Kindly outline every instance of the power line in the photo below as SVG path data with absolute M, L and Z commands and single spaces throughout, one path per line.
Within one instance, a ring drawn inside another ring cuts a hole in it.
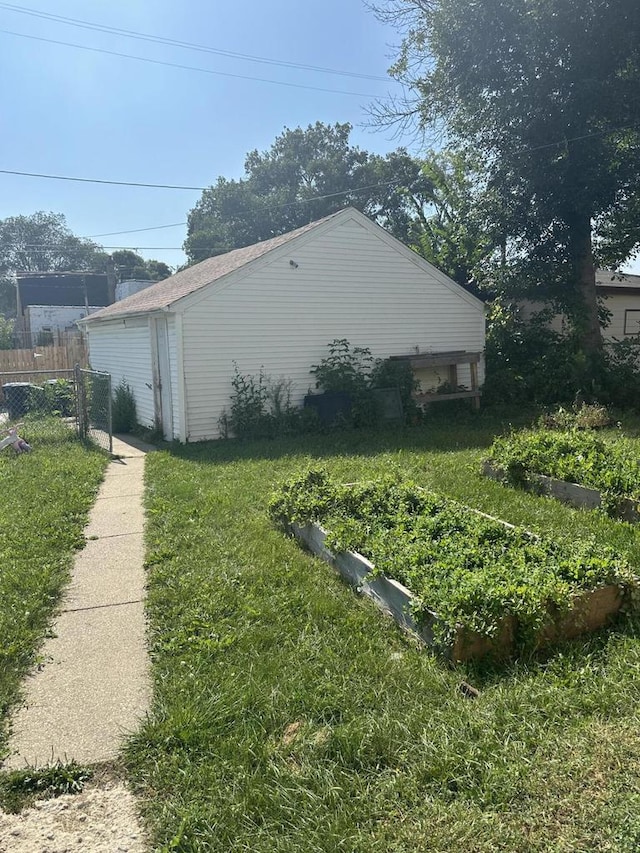
M 309 71 L 384 82 L 396 82 L 393 78 L 335 69 L 235 52 L 204 45 L 107 25 L 103 25 L 19 6 L 7 3 L 0 3 L 0 7 L 10 11 L 93 31 L 108 33 L 147 42 L 170 45 L 182 48 L 221 56 L 234 59 Z
M 6 170 L 0 169 L 0 174 L 5 174 L 46 179 L 55 180 L 123 186 L 128 186 L 148 188 L 197 191 L 204 191 L 207 187 L 159 184 L 91 178 L 86 178 L 71 176 L 67 176 L 11 170 Z
M 187 222 L 147 227 L 113 232 L 109 232 L 85 236 L 83 239 L 93 239 L 101 237 L 116 236 L 124 234 L 137 233 L 155 230 L 168 229 L 170 228 L 186 226 Z
M 1 33 L 46 43 L 59 45 L 122 58 L 132 59 L 141 62 L 230 78 L 266 83 L 300 89 L 373 99 L 377 96 L 367 94 L 312 86 L 285 81 L 281 81 L 264 78 L 219 71 L 139 56 L 86 45 L 67 42 L 4 29 L 0 29 Z

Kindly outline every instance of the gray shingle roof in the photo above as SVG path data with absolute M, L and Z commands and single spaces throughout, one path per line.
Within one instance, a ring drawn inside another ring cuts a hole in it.
M 340 211 L 295 230 L 262 242 L 207 259 L 145 289 L 90 315 L 83 321 L 90 323 L 98 319 L 114 318 L 118 316 L 141 313 L 163 309 L 190 294 L 201 289 L 263 256 L 269 252 L 314 229 L 323 223 L 337 216 L 345 211 Z

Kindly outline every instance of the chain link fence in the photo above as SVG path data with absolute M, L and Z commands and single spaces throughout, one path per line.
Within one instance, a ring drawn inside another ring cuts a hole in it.
M 111 378 L 109 374 L 77 368 L 76 369 L 15 371 L 0 373 L 0 440 L 10 427 L 20 424 L 20 434 L 37 445 L 38 441 L 56 438 L 67 428 L 70 434 L 73 430 L 81 439 L 90 441 L 107 451 L 112 452 L 111 391 Z
M 75 381 L 77 392 L 78 429 L 81 439 L 90 440 L 107 451 L 112 452 L 113 447 L 112 434 L 112 399 L 111 374 L 75 367 Z

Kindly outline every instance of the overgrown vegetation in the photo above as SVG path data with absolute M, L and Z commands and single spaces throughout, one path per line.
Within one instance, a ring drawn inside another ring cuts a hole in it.
M 112 403 L 112 424 L 113 432 L 125 434 L 133 432 L 136 430 L 138 423 L 135 397 L 133 391 L 123 378 L 114 391 Z
M 575 334 L 560 334 L 548 326 L 552 311 L 540 312 L 525 322 L 516 306 L 497 300 L 491 304 L 488 316 L 486 346 L 486 379 L 483 388 L 484 404 L 501 403 L 573 404 L 577 398 L 587 403 L 613 406 L 637 411 L 640 407 L 640 349 L 637 339 L 630 338 L 609 344 L 601 351 L 586 356 Z
M 107 464 L 107 456 L 83 448 L 72 430 L 55 418 L 27 422 L 21 433 L 34 449 L 31 454 L 15 455 L 10 449 L 0 452 L 0 647 L 0 757 L 5 743 L 7 713 L 17 699 L 20 680 L 37 659 L 37 650 L 47 630 L 62 587 L 68 577 L 73 552 L 83 544 L 82 532 L 88 512 Z
M 488 636 L 495 636 L 503 616 L 516 617 L 521 641 L 535 646 L 536 634 L 550 617 L 550 610 L 567 613 L 576 594 L 609 584 L 618 584 L 630 591 L 638 582 L 623 559 L 590 541 L 568 547 L 544 538 L 533 537 L 521 528 L 511 528 L 432 492 L 385 478 L 359 485 L 342 485 L 331 480 L 325 471 L 314 469 L 294 478 L 282 486 L 270 504 L 271 515 L 279 524 L 319 522 L 328 530 L 327 545 L 333 552 L 356 551 L 368 558 L 380 573 L 404 583 L 416 596 L 414 614 L 419 624 L 429 621 L 430 611 L 435 611 L 442 621 L 439 640 L 451 641 L 457 625 Z
M 277 436 L 318 431 L 322 426 L 361 427 L 375 426 L 380 420 L 380 410 L 375 395 L 375 389 L 397 389 L 405 418 L 415 415 L 418 410 L 411 395 L 418 385 L 408 362 L 373 358 L 368 348 L 352 347 L 346 339 L 337 339 L 328 344 L 329 355 L 318 364 L 311 367 L 310 372 L 316 378 L 316 387 L 329 394 L 337 392 L 345 397 L 346 404 L 332 423 L 322 423 L 315 408 L 305 406 L 302 410 L 293 404 L 291 398 L 292 382 L 282 377 L 275 381 L 261 369 L 257 375 L 243 375 L 235 361 L 230 409 L 223 412 L 219 420 L 220 433 L 225 438 L 231 435 L 244 439 L 271 438 Z
M 583 404 L 565 408 L 561 406 L 554 410 L 543 414 L 539 420 L 539 426 L 544 429 L 568 430 L 573 429 L 602 429 L 613 426 L 614 420 L 607 407 L 596 404 L 581 403 Z
M 608 439 L 587 431 L 572 430 L 568 431 L 527 430 L 513 432 L 494 441 L 488 458 L 505 473 L 507 480 L 513 484 L 522 484 L 529 474 L 542 474 L 600 490 L 605 498 L 605 503 L 612 511 L 620 498 L 640 499 L 640 461 L 637 443 L 621 437 Z
M 339 482 L 371 481 L 391 473 L 569 546 L 591 537 L 636 567 L 640 565 L 640 530 L 597 513 L 585 513 L 488 480 L 480 474 L 480 459 L 505 424 L 485 410 L 454 423 L 435 406 L 426 428 L 336 432 L 256 442 L 191 445 L 147 456 L 149 619 L 155 695 L 152 711 L 128 750 L 128 766 L 147 813 L 156 849 L 266 853 L 363 853 L 457 853 L 610 851 L 634 853 L 640 845 L 640 714 L 636 697 L 640 668 L 640 622 L 630 614 L 609 631 L 563 645 L 542 659 L 524 657 L 502 669 L 466 665 L 452 672 L 427 650 L 415 646 L 367 600 L 354 595 L 330 567 L 311 557 L 272 526 L 266 509 L 275 484 L 305 468 L 321 465 Z M 462 679 L 480 691 L 473 702 L 459 691 Z M 523 423 L 521 407 L 505 415 L 506 422 Z
M 312 416 L 308 417 L 309 413 L 304 414 L 291 403 L 291 382 L 283 378 L 274 381 L 261 369 L 257 375 L 241 375 L 237 362 L 234 362 L 234 375 L 231 381 L 233 391 L 231 396 L 230 411 L 224 410 L 219 420 L 220 433 L 226 439 L 232 434 L 239 439 L 266 438 L 300 432 L 313 428 Z

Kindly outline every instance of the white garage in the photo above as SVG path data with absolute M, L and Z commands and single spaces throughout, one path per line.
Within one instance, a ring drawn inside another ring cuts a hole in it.
M 229 402 L 235 361 L 241 374 L 257 374 L 262 367 L 267 375 L 290 379 L 294 402 L 301 403 L 313 381 L 309 368 L 326 356 L 329 341 L 346 338 L 353 347 L 368 347 L 376 358 L 409 354 L 478 353 L 484 349 L 484 304 L 355 209 L 350 208 L 268 241 L 210 258 L 121 301 L 108 306 L 81 321 L 88 334 L 91 367 L 111 373 L 114 387 L 124 379 L 135 394 L 139 423 L 161 428 L 166 438 L 184 442 L 219 438 L 218 419 Z M 458 357 L 457 382 L 469 386 L 472 380 L 470 368 Z M 479 361 L 479 381 L 483 379 L 483 361 Z

